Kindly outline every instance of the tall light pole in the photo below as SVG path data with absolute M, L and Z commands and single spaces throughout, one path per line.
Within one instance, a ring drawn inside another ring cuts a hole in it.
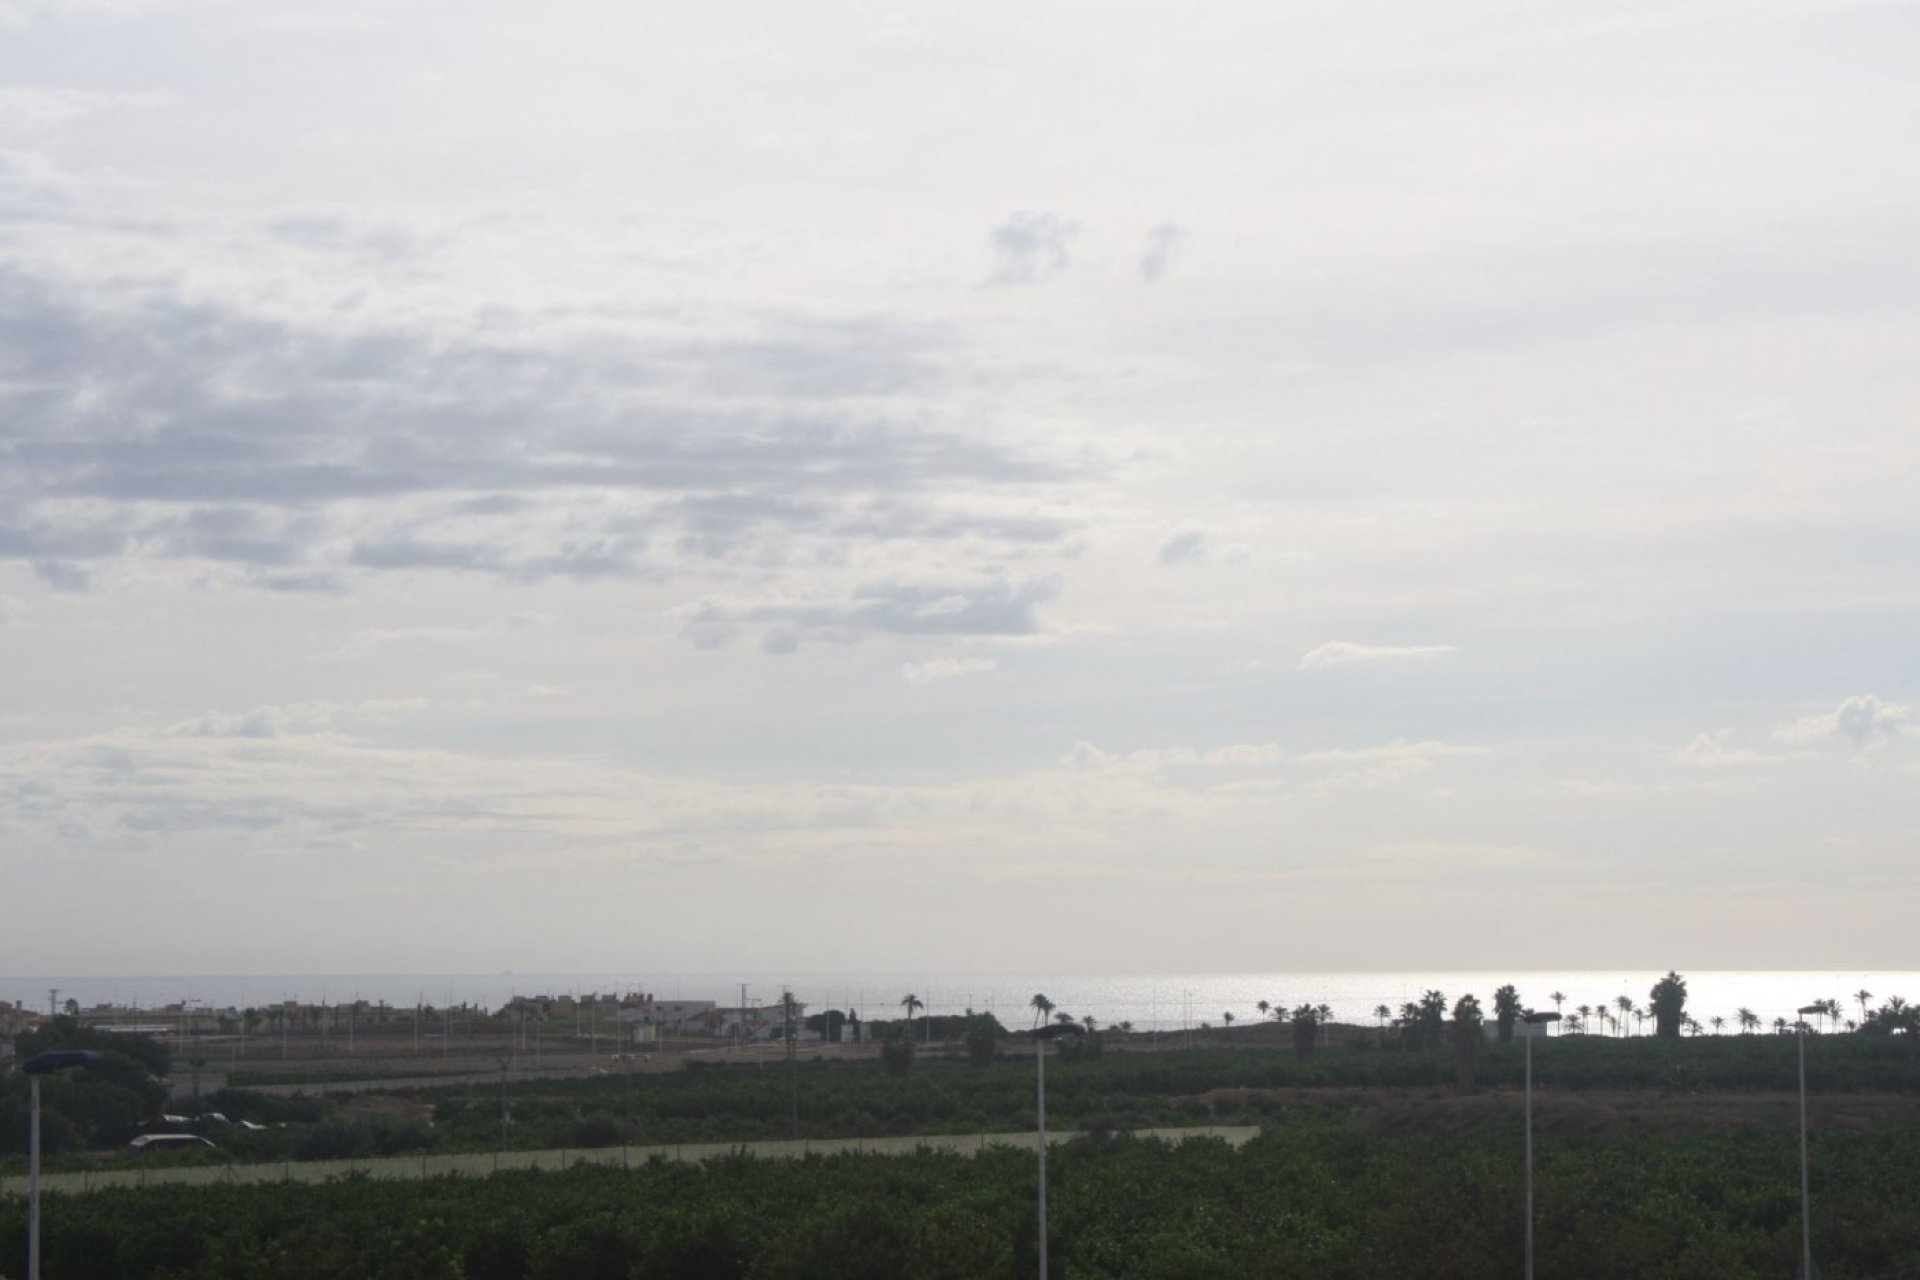
M 103 1055 L 95 1051 L 79 1050 L 55 1050 L 42 1053 L 29 1060 L 24 1067 L 30 1082 L 29 1238 L 27 1279 L 40 1279 L 40 1199 L 39 1180 L 41 1137 L 40 1101 L 42 1076 L 74 1068 L 93 1069 L 103 1062 Z
M 1050 1023 L 1033 1030 L 1036 1053 L 1037 1091 L 1038 1227 L 1038 1280 L 1048 1280 L 1048 1241 L 1046 1160 L 1047 1152 L 1044 1066 L 1046 1042 L 1066 1036 L 1085 1034 L 1085 1029 L 1077 1023 Z
M 1525 1280 L 1534 1280 L 1533 1146 L 1531 1112 L 1531 1047 L 1534 1036 L 1530 1029 L 1523 1037 L 1525 1044 L 1525 1074 L 1524 1097 L 1525 1128 Z M 1530 1027 L 1558 1022 L 1561 1016 L 1558 1012 L 1537 1012 L 1528 1010 L 1521 1013 L 1521 1020 Z
M 1800 1171 L 1802 1210 L 1802 1236 L 1803 1254 L 1800 1274 L 1803 1280 L 1812 1280 L 1816 1275 L 1811 1250 L 1810 1215 L 1810 1190 L 1805 1046 L 1808 1029 L 1807 1016 L 1824 1012 L 1826 1008 L 1822 1003 L 1799 1008 L 1797 1023 L 1800 1131 Z

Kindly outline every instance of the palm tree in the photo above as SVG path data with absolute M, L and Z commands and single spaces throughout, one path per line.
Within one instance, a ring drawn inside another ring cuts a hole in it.
M 1761 1026 L 1761 1020 L 1750 1008 L 1742 1007 L 1736 1011 L 1736 1019 L 1742 1034 L 1748 1034 L 1757 1029 Z
M 1777 1016 L 1774 1021 L 1773 1028 L 1776 1034 L 1785 1034 L 1789 1025 L 1784 1016 Z
M 1131 1035 L 1134 1030 L 1134 1024 L 1129 1020 L 1124 1020 L 1116 1025 L 1116 1029 L 1124 1036 Z
M 1867 1016 L 1868 1008 L 1868 1002 L 1873 998 L 1873 993 L 1863 988 L 1855 993 L 1853 997 L 1859 1004 L 1861 1008 L 1861 1019 L 1864 1023 Z
M 1269 1001 L 1263 999 L 1258 1001 L 1256 1007 L 1259 1011 L 1263 1021 L 1267 1018 L 1272 1007 Z
M 915 1011 L 925 1007 L 924 1002 L 919 999 L 916 994 L 910 993 L 899 1002 L 906 1011 L 906 1018 L 908 1025 L 908 1032 L 910 1036 L 910 1024 Z M 930 1023 L 926 1034 L 930 1043 Z
M 1634 1003 L 1630 997 L 1623 994 L 1615 999 L 1614 1003 L 1621 1016 L 1615 1018 L 1615 1026 L 1621 1029 L 1623 1036 L 1625 1033 L 1625 1019 L 1632 1016 L 1634 1009 Z
M 1089 1014 L 1082 1017 L 1080 1020 L 1086 1031 L 1091 1034 L 1097 1030 L 1097 1018 L 1093 1015 Z
M 1329 1004 L 1322 1002 L 1315 1009 L 1320 1030 L 1320 1041 L 1322 1045 L 1329 1043 L 1330 1032 L 1332 1023 L 1333 1011 Z
M 1563 992 L 1555 991 L 1550 994 L 1549 999 L 1553 1002 L 1557 1013 L 1563 1012 L 1563 1007 L 1566 997 Z
M 1721 1034 L 1725 1024 L 1725 1017 L 1718 1015 L 1714 1015 L 1709 1021 L 1713 1028 L 1716 1035 Z
M 1580 1004 L 1576 1009 L 1583 1031 L 1586 1022 L 1592 1015 L 1592 1006 L 1585 1004 Z
M 1066 1011 L 1056 1011 L 1053 1016 L 1056 1023 L 1062 1025 L 1073 1025 L 1076 1021 L 1070 1013 Z
M 1384 1003 L 1376 1006 L 1373 1012 L 1379 1024 L 1378 1038 L 1383 1042 L 1385 1025 L 1392 1016 L 1392 1009 Z
M 1223 1021 L 1227 1030 L 1230 1031 L 1235 1019 L 1235 1015 L 1230 1011 L 1225 1011 L 1222 1015 Z
M 1054 1009 L 1054 1003 L 1043 994 L 1035 994 L 1030 1002 L 1030 1006 L 1035 1012 L 1034 1026 L 1036 1030 L 1041 1023 Z

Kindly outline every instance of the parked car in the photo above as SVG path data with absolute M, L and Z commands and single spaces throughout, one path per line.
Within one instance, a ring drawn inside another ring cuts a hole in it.
M 127 1144 L 129 1149 L 138 1152 L 157 1150 L 187 1148 L 213 1148 L 217 1145 L 202 1136 L 186 1133 L 156 1133 L 138 1135 Z

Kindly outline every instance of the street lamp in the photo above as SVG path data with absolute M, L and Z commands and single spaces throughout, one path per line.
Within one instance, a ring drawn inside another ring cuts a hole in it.
M 1810 1195 L 1805 1047 L 1808 1025 L 1805 1019 L 1809 1016 L 1825 1012 L 1825 1004 L 1815 1004 L 1798 1008 L 1799 1019 L 1796 1023 L 1796 1038 L 1798 1042 L 1798 1053 L 1802 1219 L 1802 1233 L 1803 1255 L 1800 1274 L 1803 1280 L 1813 1280 L 1817 1275 L 1812 1259 L 1810 1235 Z
M 1036 1028 L 1032 1034 L 1036 1045 L 1038 1141 L 1038 1242 L 1039 1280 L 1047 1280 L 1048 1270 L 1047 1181 L 1046 1168 L 1047 1147 L 1044 1067 L 1046 1042 L 1059 1038 L 1085 1034 L 1083 1027 L 1070 1021 Z
M 1525 1127 L 1525 1280 L 1533 1280 L 1534 1271 L 1533 1186 L 1533 1158 L 1531 1108 L 1531 1047 L 1534 1036 L 1530 1030 L 1523 1037 L 1525 1044 L 1525 1075 L 1524 1098 Z M 1521 1020 L 1530 1026 L 1549 1024 L 1561 1020 L 1559 1012 L 1537 1012 L 1528 1010 L 1521 1013 Z
M 40 1101 L 42 1076 L 74 1068 L 95 1069 L 105 1060 L 100 1052 L 85 1050 L 53 1050 L 36 1055 L 23 1066 L 30 1079 L 31 1108 L 30 1129 L 28 1280 L 39 1280 L 40 1243 L 39 1224 L 40 1199 L 39 1182 L 41 1135 Z

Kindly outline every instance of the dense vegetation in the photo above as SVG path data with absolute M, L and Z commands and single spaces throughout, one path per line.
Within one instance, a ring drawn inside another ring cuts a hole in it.
M 618 1145 L 1022 1130 L 1033 1123 L 1033 1075 L 1029 1051 L 1016 1039 L 982 1069 L 955 1059 L 907 1059 L 896 1071 L 867 1060 L 696 1067 L 682 1072 L 513 1082 L 504 1090 L 508 1117 L 503 1145 L 500 1087 L 467 1085 L 402 1092 L 378 1106 L 346 1099 L 282 1098 L 247 1090 L 223 1090 L 204 1099 L 204 1107 L 273 1127 L 261 1132 L 214 1132 L 220 1152 L 147 1154 L 142 1163 L 348 1158 L 410 1153 L 606 1147 Z M 1389 1035 L 1316 1051 L 1205 1049 L 1102 1053 L 1098 1036 L 1067 1044 L 1048 1074 L 1050 1116 L 1060 1129 L 1120 1129 L 1213 1123 L 1260 1123 L 1281 1104 L 1258 1090 L 1343 1088 L 1455 1090 L 1462 1063 L 1457 1044 L 1408 1049 Z M 1686 1094 L 1797 1088 L 1797 1045 L 1790 1035 L 1670 1038 L 1565 1037 L 1534 1045 L 1536 1082 L 1553 1091 L 1644 1090 Z M 1814 1036 L 1808 1055 L 1809 1085 L 1818 1094 L 1920 1092 L 1919 1036 L 1858 1035 Z M 1522 1044 L 1476 1043 L 1471 1075 L 1481 1091 L 1517 1090 L 1523 1075 Z M 49 1169 L 83 1168 L 92 1158 L 78 1152 L 49 1157 Z M 109 1143 L 139 1117 L 137 1111 L 93 1132 Z M 60 1082 L 62 1106 L 83 1093 L 80 1082 Z
M 731 1159 L 704 1166 L 669 1164 L 407 1183 L 353 1179 L 316 1186 L 167 1187 L 50 1198 L 46 1216 L 46 1277 L 317 1280 L 327 1277 L 508 1278 L 795 1277 L 1021 1277 L 1034 1273 L 1034 1163 L 1029 1151 L 996 1149 L 977 1158 L 845 1156 L 792 1162 Z M 1510 1124 L 1455 1130 L 1363 1130 L 1307 1107 L 1271 1116 L 1265 1135 L 1238 1151 L 1209 1140 L 1174 1147 L 1122 1137 L 1079 1141 L 1050 1161 L 1050 1247 L 1055 1275 L 1083 1280 L 1242 1277 L 1510 1276 L 1516 1274 L 1522 1235 L 1520 1136 Z M 1736 1130 L 1685 1136 L 1612 1131 L 1542 1142 L 1537 1169 L 1539 1272 L 1558 1277 L 1722 1277 L 1792 1274 L 1798 1247 L 1797 1151 L 1792 1131 Z M 1882 1276 L 1920 1265 L 1920 1231 L 1909 1192 L 1920 1178 L 1920 1134 L 1905 1130 L 1822 1134 L 1814 1144 L 1816 1253 L 1830 1278 Z M 23 1247 L 22 1205 L 0 1205 L 0 1270 L 17 1267 Z
M 158 1078 L 167 1073 L 169 1062 L 166 1048 L 148 1037 L 116 1035 L 82 1026 L 74 1018 L 55 1018 L 35 1032 L 20 1036 L 14 1048 L 22 1064 L 41 1053 L 58 1049 L 95 1050 L 104 1056 L 97 1069 L 53 1074 L 42 1079 L 42 1148 L 45 1153 L 123 1144 L 140 1131 L 141 1124 L 158 1111 L 166 1093 Z M 0 1080 L 0 1152 L 25 1153 L 29 1137 L 29 1081 L 22 1072 Z

